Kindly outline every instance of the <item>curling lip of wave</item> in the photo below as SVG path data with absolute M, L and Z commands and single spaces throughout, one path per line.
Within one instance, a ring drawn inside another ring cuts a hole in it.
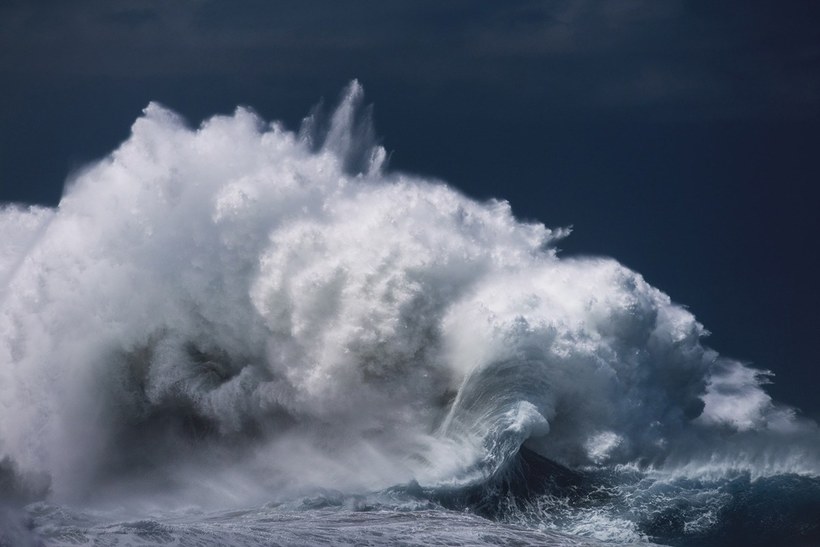
M 240 108 L 231 116 L 215 116 L 191 130 L 173 113 L 152 102 L 134 125 L 131 136 L 113 153 L 74 177 L 57 209 L 6 207 L 0 212 L 0 248 L 0 454 L 25 476 L 49 476 L 56 499 L 78 497 L 124 482 L 151 491 L 173 478 L 171 489 L 211 488 L 241 498 L 254 492 L 328 486 L 353 489 L 379 488 L 415 478 L 427 484 L 480 480 L 506 465 L 523 443 L 544 456 L 569 466 L 630 464 L 680 470 L 728 467 L 762 468 L 776 460 L 788 471 L 818 473 L 816 426 L 775 405 L 763 389 L 760 373 L 700 345 L 704 330 L 694 317 L 636 274 L 609 258 L 558 258 L 552 244 L 569 232 L 516 221 L 507 202 L 476 202 L 437 182 L 385 170 L 386 151 L 376 144 L 368 112 L 361 114 L 362 88 L 353 81 L 327 125 L 309 116 L 298 135 Z

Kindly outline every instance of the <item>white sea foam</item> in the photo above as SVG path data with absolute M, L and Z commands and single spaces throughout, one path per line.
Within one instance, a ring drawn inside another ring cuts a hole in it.
M 771 402 L 758 372 L 701 345 L 705 330 L 689 312 L 613 259 L 557 257 L 552 244 L 568 231 L 516 220 L 505 201 L 477 202 L 436 181 L 387 171 L 368 119 L 359 116 L 362 88 L 352 83 L 324 133 L 314 117 L 297 134 L 241 108 L 231 116 L 212 117 L 194 129 L 170 111 L 152 102 L 120 148 L 74 177 L 56 209 L 7 207 L 0 211 L 0 452 L 25 473 L 47 473 L 56 500 L 110 492 L 207 491 L 217 497 L 243 499 L 257 492 L 320 486 L 353 489 L 378 488 L 414 478 L 427 483 L 454 481 L 500 463 L 526 441 L 535 451 L 568 465 L 639 463 L 652 466 L 762 465 L 774 458 L 792 470 L 818 473 L 817 428 Z

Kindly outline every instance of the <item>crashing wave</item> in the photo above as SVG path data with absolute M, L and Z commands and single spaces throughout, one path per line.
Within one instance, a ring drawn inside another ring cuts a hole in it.
M 240 500 L 319 487 L 371 491 L 414 480 L 427 488 L 482 484 L 512 466 L 521 446 L 570 469 L 633 466 L 687 476 L 742 470 L 762 476 L 780 473 L 818 474 L 818 427 L 773 402 L 763 389 L 767 374 L 720 355 L 700 343 L 707 332 L 688 311 L 613 259 L 558 256 L 554 244 L 569 231 L 518 221 L 505 201 L 476 202 L 439 182 L 385 169 L 386 151 L 375 143 L 360 84 L 352 82 L 329 121 L 310 116 L 296 133 L 240 107 L 232 116 L 215 116 L 194 128 L 165 108 L 152 102 L 116 151 L 72 177 L 57 208 L 4 206 L 0 220 L 0 455 L 23 477 L 48 477 L 53 501 L 127 495 L 201 499 L 203 490 L 222 500 Z

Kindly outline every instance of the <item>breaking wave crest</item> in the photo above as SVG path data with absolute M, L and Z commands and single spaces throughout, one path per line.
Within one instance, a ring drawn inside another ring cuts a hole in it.
M 57 208 L 5 206 L 0 213 L 0 456 L 19 491 L 46 492 L 52 501 L 142 497 L 175 503 L 182 499 L 250 500 L 329 487 L 347 492 L 372 491 L 410 482 L 442 492 L 492 483 L 515 466 L 521 448 L 568 470 L 633 469 L 694 481 L 745 473 L 750 480 L 784 474 L 818 476 L 818 426 L 773 402 L 764 389 L 768 374 L 722 356 L 700 343 L 707 333 L 689 312 L 612 258 L 559 257 L 554 244 L 569 231 L 518 221 L 505 201 L 475 202 L 440 182 L 386 170 L 384 149 L 376 144 L 360 86 L 353 82 L 328 121 L 311 115 L 296 133 L 240 107 L 232 116 L 215 116 L 194 128 L 170 111 L 152 102 L 133 126 L 131 136 L 110 155 L 72 177 Z

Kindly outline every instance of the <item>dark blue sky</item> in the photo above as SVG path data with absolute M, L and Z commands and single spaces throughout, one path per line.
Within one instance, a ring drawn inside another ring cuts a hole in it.
M 820 299 L 817 288 L 818 223 L 815 185 L 820 179 L 820 10 L 814 2 L 626 0 L 496 1 L 278 1 L 242 0 L 4 1 L 0 13 L 0 201 L 57 204 L 67 174 L 116 147 L 149 100 L 158 100 L 197 123 L 204 117 L 243 104 L 295 126 L 321 96 L 332 103 L 343 86 L 355 76 L 363 83 L 393 168 L 438 176 L 476 198 L 508 198 L 519 217 L 541 220 L 549 226 L 574 225 L 574 234 L 561 245 L 565 253 L 613 255 L 690 309 L 714 333 L 707 343 L 719 351 L 775 371 L 774 396 L 820 418 L 818 345 Z

